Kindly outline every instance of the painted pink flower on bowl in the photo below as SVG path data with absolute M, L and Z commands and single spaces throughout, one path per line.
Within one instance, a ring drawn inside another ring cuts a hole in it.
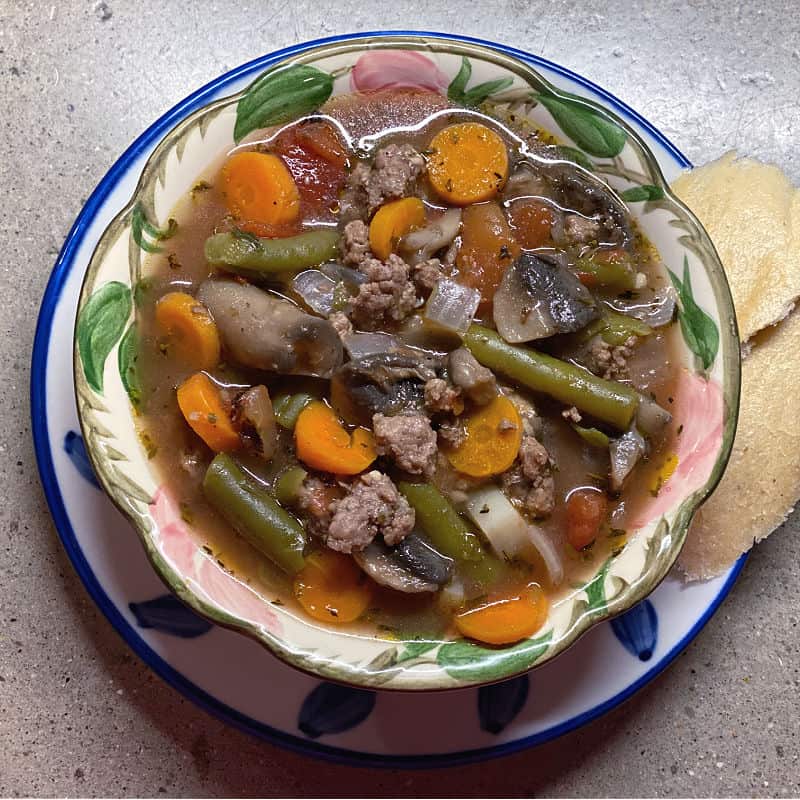
M 708 480 L 720 451 L 722 442 L 724 409 L 722 390 L 717 382 L 707 380 L 700 375 L 686 372 L 680 380 L 673 405 L 673 415 L 680 434 L 677 438 L 675 454 L 678 459 L 678 464 L 673 474 L 661 488 L 656 498 L 642 509 L 634 523 L 635 528 L 643 527 L 675 506 L 698 489 Z
M 355 92 L 370 92 L 391 89 L 411 89 L 424 90 L 444 94 L 449 84 L 449 79 L 436 65 L 433 60 L 419 52 L 403 50 L 376 50 L 366 52 L 358 59 L 353 68 L 350 77 L 351 90 Z
M 261 625 L 275 635 L 282 635 L 282 625 L 277 615 L 268 602 L 253 589 L 223 569 L 202 551 L 180 514 L 179 509 L 163 485 L 156 492 L 149 509 L 159 533 L 162 553 L 182 577 L 191 582 L 215 604 L 227 613 Z
M 228 613 L 264 627 L 265 629 L 278 636 L 282 635 L 283 627 L 277 615 L 268 602 L 252 588 L 223 569 L 212 559 L 203 554 L 196 576 L 197 586 L 217 605 Z
M 181 574 L 188 575 L 193 572 L 193 561 L 198 548 L 187 526 L 181 517 L 178 509 L 165 487 L 161 486 L 157 490 L 149 507 L 150 513 L 158 530 L 163 555 L 170 561 L 175 569 Z

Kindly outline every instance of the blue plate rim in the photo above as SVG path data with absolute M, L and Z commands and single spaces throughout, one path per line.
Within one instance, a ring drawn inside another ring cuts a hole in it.
M 322 45 L 383 35 L 414 36 L 453 40 L 484 45 L 537 66 L 544 67 L 578 83 L 600 97 L 618 112 L 649 132 L 682 167 L 692 167 L 688 159 L 660 131 L 614 95 L 572 71 L 543 58 L 512 47 L 474 37 L 425 31 L 387 30 L 331 36 L 293 45 L 257 58 L 224 73 L 183 99 L 154 122 L 125 150 L 95 188 L 70 229 L 47 284 L 40 307 L 32 354 L 30 394 L 33 441 L 40 478 L 58 533 L 67 554 L 91 598 L 118 633 L 143 662 L 180 693 L 213 716 L 245 732 L 298 753 L 348 765 L 412 769 L 455 766 L 507 755 L 551 740 L 580 727 L 618 706 L 667 668 L 703 628 L 730 591 L 748 556 L 741 557 L 707 610 L 686 635 L 661 660 L 636 681 L 606 701 L 551 728 L 508 743 L 451 753 L 416 756 L 362 753 L 316 742 L 272 728 L 226 705 L 183 676 L 150 647 L 114 605 L 93 572 L 80 547 L 67 513 L 55 472 L 46 413 L 46 380 L 47 358 L 54 313 L 78 249 L 96 213 L 121 178 L 144 149 L 157 142 L 172 126 L 201 106 L 227 84 L 250 73 L 262 70 L 276 61 Z

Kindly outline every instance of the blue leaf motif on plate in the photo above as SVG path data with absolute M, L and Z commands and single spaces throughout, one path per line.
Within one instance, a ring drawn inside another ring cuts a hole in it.
M 658 616 L 651 601 L 646 599 L 610 622 L 616 636 L 628 652 L 637 657 L 642 661 L 648 661 L 652 656 L 656 647 L 658 631 Z
M 87 454 L 84 442 L 80 434 L 70 430 L 65 436 L 63 446 L 67 455 L 81 476 L 90 483 L 99 489 L 100 487 L 93 470 Z
M 213 625 L 190 609 L 173 595 L 163 595 L 150 600 L 138 603 L 130 603 L 129 607 L 136 618 L 137 624 L 143 628 L 151 628 L 165 633 L 183 638 L 195 638 L 204 634 L 211 630 Z
M 525 705 L 529 692 L 529 678 L 526 674 L 500 683 L 482 687 L 478 691 L 478 712 L 481 729 L 490 733 L 498 734 L 515 718 Z
M 301 731 L 311 738 L 317 738 L 322 735 L 338 733 L 351 729 L 365 720 L 371 713 L 375 705 L 375 692 L 347 687 L 323 681 L 304 700 L 299 713 L 298 726 Z

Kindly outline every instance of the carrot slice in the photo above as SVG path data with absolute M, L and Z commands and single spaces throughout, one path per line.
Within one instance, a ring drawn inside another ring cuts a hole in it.
M 552 245 L 552 226 L 555 219 L 553 211 L 547 204 L 541 201 L 530 199 L 520 199 L 513 202 L 509 209 L 509 216 L 515 239 L 522 248 L 532 249 Z
M 349 623 L 359 618 L 369 606 L 372 598 L 372 585 L 366 576 L 355 563 L 351 557 L 329 550 L 314 553 L 306 558 L 305 565 L 294 581 L 294 595 L 311 618 L 335 624 Z
M 597 537 L 607 511 L 607 499 L 603 493 L 590 489 L 581 489 L 572 492 L 569 496 L 566 503 L 566 533 L 569 543 L 577 550 L 581 550 L 591 545 Z
M 170 292 L 161 297 L 156 305 L 155 319 L 158 326 L 168 338 L 179 358 L 197 369 L 210 369 L 220 361 L 220 337 L 216 326 L 207 308 L 198 300 L 185 292 Z
M 385 260 L 394 249 L 399 239 L 412 230 L 424 224 L 425 220 L 425 207 L 421 200 L 415 197 L 409 197 L 387 203 L 376 212 L 370 224 L 369 231 L 370 248 L 380 260 Z
M 276 155 L 251 151 L 237 153 L 230 157 L 221 170 L 222 189 L 228 209 L 235 217 L 254 222 L 277 224 L 289 222 L 297 218 L 300 208 L 300 199 L 297 187 L 284 162 Z
M 509 644 L 519 641 L 534 634 L 544 625 L 548 616 L 549 604 L 544 591 L 538 584 L 532 583 L 518 591 L 492 596 L 473 607 L 455 616 L 454 621 L 457 628 L 464 636 L 483 642 L 496 645 Z
M 522 437 L 522 420 L 514 404 L 506 397 L 499 395 L 488 404 L 467 417 L 465 426 L 466 436 L 461 445 L 447 453 L 447 458 L 455 469 L 474 477 L 486 477 L 502 473 L 512 465 L 519 451 Z
M 501 281 L 506 270 L 519 256 L 520 248 L 513 236 L 503 211 L 497 203 L 490 202 L 465 208 L 462 214 L 461 246 L 458 252 L 456 262 L 459 272 L 459 282 L 481 291 L 483 305 L 491 303 L 495 292 Z
M 428 175 L 432 187 L 441 198 L 451 204 L 464 206 L 494 198 L 508 177 L 508 154 L 505 144 L 497 134 L 485 125 L 473 122 L 449 125 L 434 136 L 428 149 L 431 153 L 428 164 Z
M 215 452 L 228 452 L 238 449 L 241 444 L 240 438 L 232 423 L 218 387 L 205 373 L 199 371 L 182 383 L 177 390 L 177 399 L 179 407 L 186 421 L 198 436 Z
M 364 428 L 356 428 L 351 435 L 344 427 L 332 409 L 320 401 L 314 401 L 307 405 L 299 415 L 295 427 L 295 440 L 297 457 L 310 467 L 335 474 L 346 475 L 358 474 L 367 468 L 377 457 L 373 434 Z

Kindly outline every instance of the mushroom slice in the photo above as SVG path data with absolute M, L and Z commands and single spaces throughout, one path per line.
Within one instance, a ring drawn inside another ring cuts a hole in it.
M 250 284 L 231 280 L 207 280 L 201 285 L 197 297 L 210 311 L 218 328 L 226 351 L 234 361 L 243 366 L 286 374 L 308 375 L 329 378 L 341 364 L 343 359 L 342 343 L 332 324 L 327 320 L 318 318 L 304 312 L 289 301 L 266 292 Z

